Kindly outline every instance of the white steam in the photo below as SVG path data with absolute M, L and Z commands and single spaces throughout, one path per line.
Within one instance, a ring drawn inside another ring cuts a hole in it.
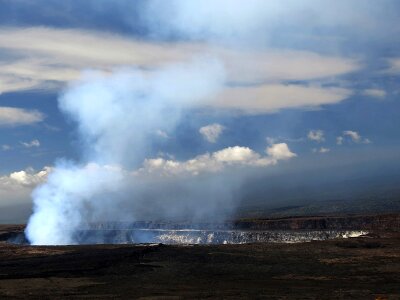
M 157 71 L 124 70 L 109 74 L 94 72 L 86 73 L 82 80 L 72 84 L 59 99 L 60 109 L 78 124 L 79 136 L 83 144 L 84 156 L 80 163 L 59 162 L 49 176 L 48 181 L 33 192 L 34 213 L 30 219 L 26 231 L 29 241 L 33 244 L 74 244 L 74 231 L 98 211 L 107 209 L 109 200 L 104 200 L 107 194 L 118 193 L 124 183 L 124 173 L 123 168 L 135 165 L 145 159 L 145 151 L 150 147 L 151 137 L 156 130 L 171 130 L 179 119 L 181 109 L 205 98 L 212 98 L 224 84 L 224 70 L 215 60 L 205 59 L 186 64 L 173 65 Z

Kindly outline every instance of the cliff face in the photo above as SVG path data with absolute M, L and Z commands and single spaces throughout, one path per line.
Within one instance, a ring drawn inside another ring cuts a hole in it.
M 21 236 L 21 234 L 25 229 L 25 225 L 0 225 L 0 241 L 6 241 L 14 238 L 18 236 Z
M 389 231 L 393 231 L 397 232 L 400 231 L 400 214 L 389 214 L 385 215 L 371 215 L 353 216 L 331 217 L 301 217 L 277 219 L 256 219 L 235 221 L 234 226 L 239 229 L 262 230 L 341 230 L 347 230 L 351 229 L 364 230 Z
M 243 219 L 234 221 L 218 222 L 172 222 L 148 221 L 126 222 L 112 222 L 89 224 L 88 229 L 97 230 L 108 229 L 121 230 L 142 228 L 143 229 L 183 229 L 220 230 L 229 229 L 258 230 L 365 230 L 388 231 L 400 231 L 400 214 L 387 214 L 385 215 L 369 215 L 347 216 L 328 216 L 306 217 L 294 217 L 274 219 Z

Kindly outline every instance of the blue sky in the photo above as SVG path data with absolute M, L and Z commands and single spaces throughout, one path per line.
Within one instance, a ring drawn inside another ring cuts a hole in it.
M 252 1 L 246 6 L 237 1 L 194 1 L 189 3 L 184 1 L 100 1 L 0 0 L 0 207 L 24 204 L 30 205 L 29 193 L 41 180 L 36 175 L 46 167 L 51 167 L 61 158 L 78 161 L 82 160 L 83 142 L 77 131 L 77 123 L 60 111 L 57 100 L 71 82 L 78 79 L 85 70 L 99 70 L 108 72 L 127 67 L 154 71 L 166 64 L 180 63 L 205 54 L 217 59 L 225 69 L 226 83 L 216 98 L 206 100 L 204 104 L 184 108 L 175 125 L 167 131 L 161 129 L 155 133 L 140 160 L 159 157 L 182 163 L 205 153 L 212 153 L 235 146 L 247 147 L 262 156 L 266 148 L 283 142 L 295 156 L 269 168 L 256 169 L 257 178 L 269 178 L 274 172 L 291 174 L 321 170 L 319 175 L 333 181 L 340 181 L 357 177 L 380 178 L 385 172 L 398 174 L 400 153 L 400 3 L 396 1 L 285 1 L 281 5 L 277 2 Z M 298 180 L 301 185 L 316 185 L 315 176 L 309 180 Z M 286 176 L 280 176 L 280 184 L 285 185 Z M 140 168 L 141 162 L 129 168 Z

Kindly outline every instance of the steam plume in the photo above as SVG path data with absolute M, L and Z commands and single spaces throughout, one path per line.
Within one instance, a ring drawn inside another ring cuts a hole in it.
M 26 232 L 31 244 L 67 244 L 74 243 L 73 232 L 89 218 L 88 214 L 108 206 L 103 196 L 115 192 L 122 188 L 125 168 L 140 163 L 145 157 L 145 152 L 151 140 L 150 136 L 157 130 L 171 130 L 179 119 L 181 109 L 203 99 L 212 97 L 223 84 L 224 78 L 223 68 L 213 59 L 204 59 L 185 64 L 172 65 L 156 71 L 142 71 L 137 69 L 117 71 L 111 75 L 94 72 L 86 73 L 81 80 L 72 84 L 59 99 L 60 109 L 78 124 L 79 135 L 84 149 L 83 158 L 80 163 L 66 162 L 58 162 L 53 172 L 49 175 L 47 183 L 36 189 L 33 194 L 34 204 L 34 213 L 30 219 Z

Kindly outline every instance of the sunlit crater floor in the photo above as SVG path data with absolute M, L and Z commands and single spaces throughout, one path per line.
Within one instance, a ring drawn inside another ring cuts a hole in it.
M 108 230 L 83 230 L 76 232 L 74 239 L 78 244 L 124 244 L 147 243 L 180 244 L 233 244 L 256 243 L 285 243 L 308 242 L 315 240 L 325 240 L 339 238 L 357 237 L 368 233 L 366 231 L 356 230 L 347 230 L 343 231 L 327 230 L 312 231 L 302 230 L 297 231 L 287 230 L 254 231 L 234 230 L 208 230 L 182 229 L 178 230 L 160 229 Z

